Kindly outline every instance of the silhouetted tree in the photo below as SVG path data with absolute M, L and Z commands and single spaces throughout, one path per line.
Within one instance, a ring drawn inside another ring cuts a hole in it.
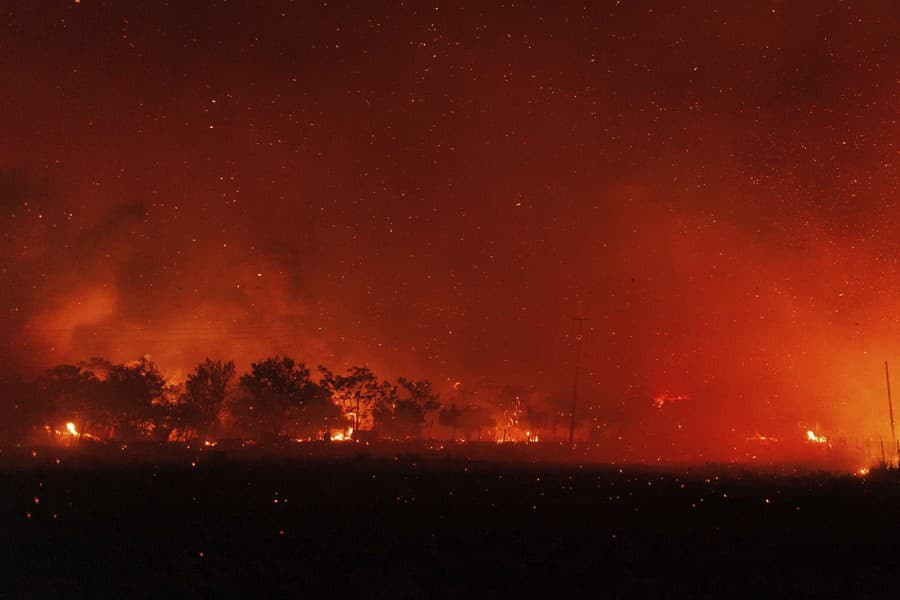
M 89 371 L 95 375 L 100 380 L 106 380 L 110 371 L 116 366 L 110 361 L 101 357 L 92 357 L 84 361 L 80 361 L 75 365 L 85 371 Z
M 182 410 L 183 424 L 193 428 L 200 436 L 206 438 L 212 433 L 219 422 L 220 414 L 224 406 L 236 374 L 234 363 L 230 361 L 225 363 L 207 358 L 188 376 L 185 386 L 186 392 Z
M 478 406 L 470 406 L 465 408 L 460 419 L 460 427 L 464 432 L 467 440 L 480 439 L 482 430 L 496 427 L 496 422 L 492 415 L 492 411 L 484 407 Z
M 315 438 L 324 431 L 330 439 L 331 429 L 345 429 L 348 423 L 340 407 L 333 402 L 331 394 L 326 388 L 314 383 L 307 390 L 307 398 L 292 424 L 294 431 L 302 437 Z
M 440 406 L 439 394 L 434 392 L 431 382 L 424 380 L 418 381 L 398 378 L 399 394 L 395 391 L 392 395 L 379 404 L 377 414 L 379 425 L 388 437 L 399 439 L 421 439 L 427 413 L 438 410 Z
M 379 392 L 379 396 L 373 409 L 373 415 L 374 427 L 380 437 L 387 438 L 396 438 L 401 436 L 394 424 L 394 420 L 396 404 L 399 400 L 398 388 L 386 381 L 382 383 Z
M 101 381 L 90 371 L 76 365 L 59 365 L 48 370 L 37 381 L 41 402 L 47 411 L 40 419 L 46 424 L 57 425 L 59 421 L 72 422 L 79 433 L 86 433 L 93 424 L 103 421 L 105 417 L 101 397 Z
M 351 366 L 348 370 L 346 375 L 336 375 L 322 365 L 318 368 L 322 374 L 320 385 L 331 393 L 333 401 L 340 406 L 344 416 L 353 423 L 354 432 L 358 432 L 364 427 L 371 426 L 374 421 L 374 410 L 385 392 L 384 386 L 389 384 L 379 382 L 374 372 L 368 367 Z
M 145 355 L 136 361 L 124 364 L 112 365 L 105 380 L 103 394 L 111 425 L 119 438 L 126 439 L 149 436 L 165 421 L 166 411 L 162 398 L 166 383 L 157 366 Z
M 184 400 L 186 396 L 185 385 L 182 383 L 166 382 L 158 400 L 154 402 L 154 423 L 153 436 L 156 440 L 163 441 L 171 439 L 172 433 L 178 430 L 183 432 L 185 428 L 185 411 Z
M 463 409 L 458 408 L 454 402 L 450 406 L 440 410 L 438 422 L 442 425 L 451 428 L 453 442 L 457 440 L 457 432 L 460 426 Z
M 457 431 L 461 430 L 467 440 L 480 439 L 480 432 L 486 428 L 494 427 L 496 423 L 491 415 L 491 411 L 483 407 L 471 405 L 459 409 L 454 403 L 448 408 L 441 410 L 439 418 L 439 424 L 451 427 L 453 434 L 453 439 L 457 440 Z M 477 434 L 473 437 L 473 432 Z
M 277 439 L 281 436 L 286 426 L 290 425 L 304 433 L 314 432 L 328 427 L 335 421 L 340 421 L 340 410 L 333 404 L 329 393 L 310 379 L 310 372 L 303 363 L 299 363 L 288 357 L 275 356 L 252 364 L 250 373 L 242 376 L 240 382 L 242 393 L 236 397 L 231 412 L 245 428 L 255 430 Z

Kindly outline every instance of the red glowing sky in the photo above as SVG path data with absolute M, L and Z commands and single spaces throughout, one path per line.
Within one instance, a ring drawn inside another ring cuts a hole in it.
M 169 373 L 183 373 L 206 355 L 248 361 L 277 352 L 337 368 L 367 362 L 387 376 L 427 376 L 443 385 L 487 379 L 532 387 L 556 399 L 569 393 L 574 358 L 574 316 L 586 316 L 581 397 L 599 419 L 628 427 L 660 392 L 690 395 L 679 417 L 696 429 L 729 428 L 775 434 L 809 423 L 854 435 L 885 434 L 882 360 L 900 359 L 898 163 L 900 60 L 896 1 L 699 3 L 613 2 L 460 3 L 126 2 L 4 2 L 0 43 L 0 217 L 3 221 L 2 357 L 7 368 L 27 371 L 95 355 L 123 361 L 149 352 Z

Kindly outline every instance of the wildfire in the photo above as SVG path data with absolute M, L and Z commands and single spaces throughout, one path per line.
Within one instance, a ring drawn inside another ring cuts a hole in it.
M 346 431 L 338 431 L 331 434 L 330 441 L 348 441 L 352 440 L 353 428 L 349 427 Z
M 825 436 L 817 436 L 813 430 L 807 430 L 806 435 L 806 440 L 813 443 L 824 444 L 828 443 L 828 438 Z
M 57 436 L 60 441 L 67 443 L 73 438 L 96 440 L 97 438 L 89 433 L 84 433 L 77 430 L 74 422 L 66 422 L 62 428 L 57 428 L 47 424 L 43 425 L 43 429 L 49 434 Z

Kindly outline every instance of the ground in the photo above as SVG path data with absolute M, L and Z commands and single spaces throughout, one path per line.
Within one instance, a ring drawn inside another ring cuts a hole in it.
M 775 469 L 763 473 L 712 465 L 654 470 L 640 467 L 471 460 L 411 453 L 316 455 L 178 451 L 159 459 L 122 452 L 119 458 L 40 448 L 36 455 L 6 452 L 0 489 L 0 597 L 250 597 L 327 595 L 333 597 L 507 597 L 550 593 L 570 597 L 649 597 L 872 596 L 895 597 L 900 587 L 897 554 L 900 529 L 900 481 L 887 473 L 864 477 Z

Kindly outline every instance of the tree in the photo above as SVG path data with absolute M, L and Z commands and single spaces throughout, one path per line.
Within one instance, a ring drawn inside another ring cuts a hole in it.
M 441 425 L 451 428 L 453 441 L 457 441 L 457 432 L 460 425 L 463 409 L 458 408 L 454 402 L 450 406 L 440 410 L 438 421 Z
M 207 358 L 188 376 L 185 386 L 186 391 L 184 404 L 181 408 L 184 424 L 193 428 L 201 437 L 206 438 L 212 433 L 219 421 L 220 415 L 232 386 L 236 372 L 234 363 L 230 361 L 225 363 Z
M 431 382 L 424 380 L 418 381 L 402 378 L 398 379 L 399 395 L 394 387 L 394 393 L 379 404 L 378 413 L 378 420 L 386 436 L 401 439 L 422 439 L 422 430 L 426 423 L 426 415 L 440 409 L 440 397 L 433 389 Z
M 323 432 L 330 438 L 331 428 L 344 429 L 348 422 L 339 406 L 334 403 L 330 392 L 325 388 L 313 382 L 307 391 L 307 399 L 295 420 L 292 424 L 296 433 L 302 437 L 315 438 L 319 437 Z
M 91 426 L 104 420 L 100 391 L 101 381 L 89 370 L 77 365 L 59 365 L 48 370 L 38 379 L 37 384 L 44 414 L 40 418 L 44 424 L 62 420 L 73 423 L 77 432 L 86 433 Z
M 351 366 L 348 370 L 346 375 L 336 375 L 321 365 L 319 369 L 322 374 L 320 385 L 331 393 L 333 401 L 340 407 L 345 418 L 353 423 L 354 432 L 358 432 L 364 427 L 370 427 L 374 425 L 374 412 L 378 404 L 382 400 L 385 393 L 390 391 L 385 386 L 391 387 L 387 382 L 379 382 L 374 372 L 368 367 Z
M 110 425 L 119 437 L 125 439 L 148 436 L 166 419 L 166 408 L 161 400 L 166 383 L 158 368 L 147 355 L 137 360 L 129 363 L 112 365 L 103 386 L 104 405 L 108 412 Z
M 240 380 L 241 392 L 233 404 L 233 415 L 249 430 L 255 430 L 274 439 L 281 437 L 286 426 L 291 425 L 303 433 L 317 432 L 330 426 L 335 420 L 340 421 L 340 414 L 329 393 L 310 379 L 310 372 L 303 363 L 298 363 L 291 358 L 274 356 L 252 364 L 250 373 L 242 376 Z
M 454 403 L 449 408 L 441 410 L 439 417 L 439 424 L 451 427 L 453 439 L 457 440 L 457 431 L 461 429 L 466 439 L 472 441 L 474 431 L 479 439 L 481 430 L 492 427 L 496 425 L 490 411 L 482 407 L 471 405 L 459 409 Z
M 101 380 L 105 380 L 115 365 L 110 361 L 101 357 L 92 357 L 85 361 L 80 361 L 76 364 L 81 369 L 92 372 Z
M 484 407 L 478 406 L 468 406 L 463 411 L 461 416 L 459 425 L 465 434 L 467 440 L 480 439 L 482 430 L 496 427 L 496 422 L 492 415 L 492 411 Z
M 410 380 L 402 377 L 397 380 L 401 388 L 407 392 L 408 398 L 416 402 L 426 411 L 432 411 L 440 408 L 440 394 L 434 391 L 432 383 L 427 380 Z

